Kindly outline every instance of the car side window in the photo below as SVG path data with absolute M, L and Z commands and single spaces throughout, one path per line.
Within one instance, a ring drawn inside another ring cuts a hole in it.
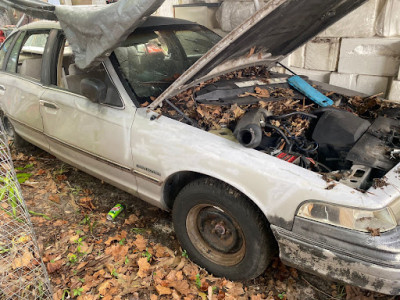
M 89 70 L 80 70 L 75 63 L 75 58 L 71 48 L 68 42 L 64 40 L 58 60 L 57 73 L 57 86 L 77 94 L 82 95 L 81 90 L 81 83 L 83 79 L 97 79 L 104 83 L 106 87 L 106 94 L 104 99 L 100 100 L 100 104 L 103 104 L 115 107 L 123 107 L 123 103 L 117 90 L 105 69 L 103 64 Z
M 15 36 L 13 36 L 6 40 L 2 47 L 0 51 L 0 66 L 1 70 L 4 63 L 5 56 L 6 56 L 8 52 L 13 40 Z
M 25 35 L 23 34 L 19 36 L 11 52 L 10 57 L 7 64 L 6 70 L 10 72 L 17 73 L 35 80 L 41 81 L 41 76 L 43 55 L 49 34 L 48 32 L 41 32 L 39 33 L 28 33 Z

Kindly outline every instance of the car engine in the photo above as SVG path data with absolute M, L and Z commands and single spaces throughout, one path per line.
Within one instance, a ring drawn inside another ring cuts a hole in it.
M 368 97 L 348 96 L 316 87 L 333 101 L 334 105 L 322 107 L 300 92 L 290 86 L 287 81 L 289 75 L 269 72 L 263 67 L 253 67 L 215 78 L 190 89 L 169 100 L 159 109 L 159 113 L 190 124 L 212 133 L 239 143 L 248 148 L 252 148 L 290 163 L 321 174 L 326 181 L 339 181 L 355 189 L 365 190 L 381 181 L 386 173 L 400 162 L 400 106 L 380 99 L 376 96 Z

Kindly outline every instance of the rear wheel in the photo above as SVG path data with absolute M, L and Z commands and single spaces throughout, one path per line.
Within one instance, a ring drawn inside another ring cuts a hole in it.
M 178 194 L 173 207 L 173 221 L 176 234 L 181 243 L 183 249 L 185 249 L 192 260 L 217 276 L 223 276 L 233 280 L 242 280 L 254 278 L 261 274 L 269 263 L 275 247 L 275 241 L 266 220 L 254 204 L 243 195 L 222 182 L 207 178 L 203 178 L 190 183 Z
M 16 133 L 14 127 L 10 121 L 7 116 L 6 117 L 2 111 L 1 113 L 1 121 L 5 132 L 9 139 L 10 140 L 12 140 L 14 145 L 18 148 L 25 148 L 30 146 L 31 145 Z

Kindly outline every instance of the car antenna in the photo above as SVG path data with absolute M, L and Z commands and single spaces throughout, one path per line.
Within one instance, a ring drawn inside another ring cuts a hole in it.
M 297 74 L 289 68 L 281 63 L 279 62 L 276 63 L 279 65 L 293 74 L 293 75 L 297 76 L 299 74 Z
M 26 17 L 26 14 L 24 13 L 17 23 L 15 28 L 19 28 L 22 24 Z

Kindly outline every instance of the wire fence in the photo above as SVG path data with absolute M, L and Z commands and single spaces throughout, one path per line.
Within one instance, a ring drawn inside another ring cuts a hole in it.
M 41 259 L 39 249 L 33 228 L 30 219 L 29 212 L 25 204 L 13 165 L 12 161 L 7 137 L 4 133 L 3 127 L 0 123 L 0 299 L 52 299 L 52 293 L 49 278 L 45 267 Z

